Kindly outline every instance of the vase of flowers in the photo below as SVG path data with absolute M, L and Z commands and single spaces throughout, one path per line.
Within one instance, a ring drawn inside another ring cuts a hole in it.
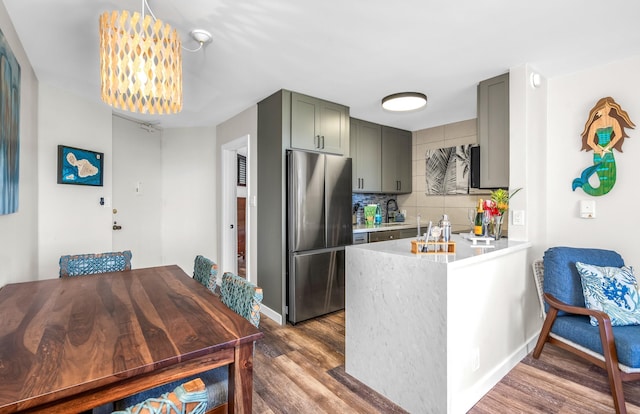
M 498 189 L 491 192 L 490 199 L 485 202 L 485 211 L 488 211 L 490 216 L 489 229 L 490 234 L 495 240 L 499 240 L 502 235 L 502 227 L 505 214 L 508 210 L 510 198 L 522 189 L 518 188 L 511 193 L 507 190 L 503 189 Z

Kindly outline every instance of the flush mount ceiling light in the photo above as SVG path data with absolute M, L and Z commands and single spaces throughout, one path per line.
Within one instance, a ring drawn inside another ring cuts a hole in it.
M 389 95 L 382 99 L 382 107 L 387 110 L 396 112 L 405 111 L 412 111 L 421 108 L 426 105 L 427 101 L 426 95 L 418 92 L 405 92 Z
M 102 100 L 113 107 L 134 112 L 154 114 L 177 113 L 182 110 L 182 66 L 181 43 L 176 30 L 156 19 L 148 6 L 146 0 L 142 0 L 142 13 L 122 11 L 106 12 L 99 17 L 101 92 Z M 145 16 L 145 5 L 150 15 Z

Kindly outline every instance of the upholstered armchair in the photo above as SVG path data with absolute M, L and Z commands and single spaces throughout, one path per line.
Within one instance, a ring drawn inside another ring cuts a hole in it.
M 68 277 L 103 273 L 119 271 L 130 270 L 132 254 L 130 250 L 126 250 L 121 252 L 111 252 L 92 254 L 64 255 L 60 257 L 59 264 L 60 267 L 59 274 L 60 278 Z
M 640 312 L 637 288 L 628 284 L 636 281 L 630 268 L 625 267 L 622 257 L 614 251 L 582 248 L 554 247 L 545 252 L 543 262 L 537 261 L 533 263 L 534 273 L 546 315 L 540 335 L 533 353 L 534 359 L 540 356 L 544 346 L 548 342 L 575 354 L 607 370 L 614 405 L 617 413 L 626 413 L 622 381 L 640 380 L 640 323 Z

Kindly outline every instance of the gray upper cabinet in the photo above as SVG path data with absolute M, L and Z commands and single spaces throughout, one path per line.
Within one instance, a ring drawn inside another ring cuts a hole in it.
M 322 152 L 342 155 L 346 154 L 349 140 L 349 111 L 348 107 L 301 94 L 291 91 L 291 147 L 295 148 Z
M 358 193 L 381 192 L 381 153 L 382 149 L 381 144 L 381 125 L 372 123 L 365 121 L 351 118 L 350 133 L 350 154 L 352 158 L 353 173 L 352 176 L 353 182 L 352 191 Z
M 480 82 L 478 86 L 478 116 L 477 120 L 478 138 L 480 149 L 480 188 L 508 188 L 509 184 L 509 73 Z
M 402 130 L 386 126 L 382 126 L 382 193 L 410 193 L 412 190 L 412 135 L 410 131 Z

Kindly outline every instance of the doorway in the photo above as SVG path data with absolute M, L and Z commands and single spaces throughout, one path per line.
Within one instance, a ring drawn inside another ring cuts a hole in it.
M 222 145 L 222 245 L 221 249 L 222 261 L 222 268 L 226 271 L 231 271 L 250 280 L 249 267 L 250 253 L 249 255 L 250 219 L 249 209 L 246 202 L 251 186 L 249 178 L 249 134 Z M 245 162 L 241 170 L 239 163 L 239 158 L 244 158 Z

